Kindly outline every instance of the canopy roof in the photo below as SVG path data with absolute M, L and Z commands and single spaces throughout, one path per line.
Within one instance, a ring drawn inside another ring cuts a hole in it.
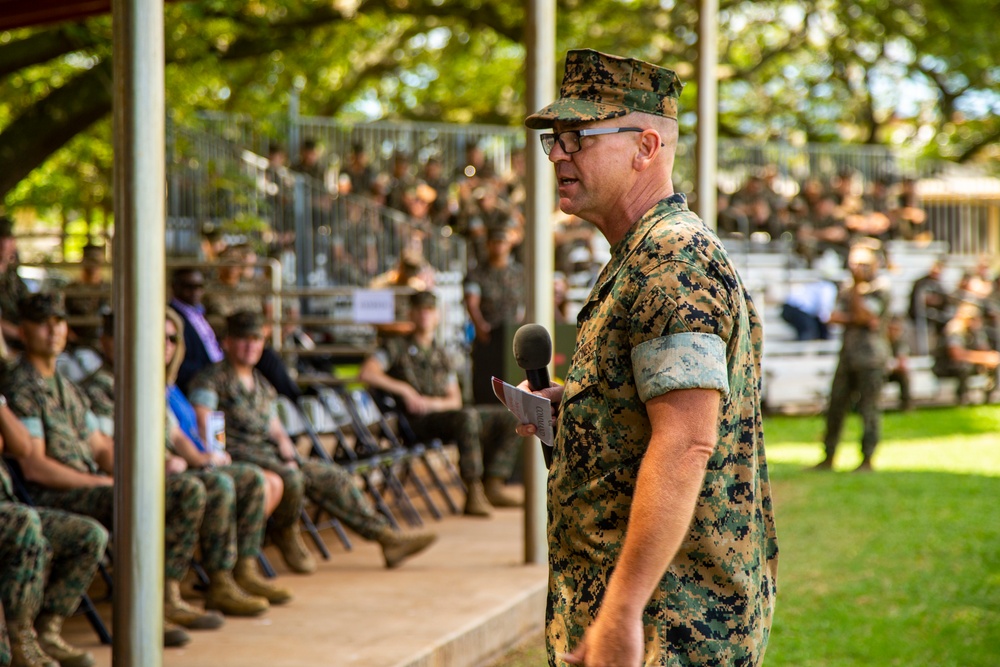
M 6 30 L 38 24 L 49 23 L 67 20 L 75 20 L 92 15 L 111 12 L 111 0 L 0 0 L 0 30 Z

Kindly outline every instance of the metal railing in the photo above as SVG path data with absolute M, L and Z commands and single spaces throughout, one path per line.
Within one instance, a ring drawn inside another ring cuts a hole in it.
M 204 225 L 215 225 L 234 240 L 250 241 L 260 252 L 279 256 L 285 264 L 285 282 L 303 286 L 364 285 L 398 266 L 403 258 L 427 264 L 438 270 L 465 270 L 466 241 L 452 236 L 450 228 L 420 223 L 402 213 L 360 196 L 338 194 L 316 179 L 281 168 L 272 168 L 265 158 L 205 132 L 173 126 L 170 133 L 168 159 L 168 252 L 175 255 L 197 255 Z
M 291 115 L 286 117 L 261 120 L 250 115 L 203 111 L 199 116 L 199 126 L 202 130 L 265 156 L 272 145 L 279 144 L 286 148 L 290 161 L 295 162 L 298 147 L 306 140 L 315 140 L 322 149 L 321 167 L 336 179 L 354 144 L 363 146 L 370 159 L 370 165 L 376 173 L 389 173 L 394 153 L 401 152 L 408 155 L 413 165 L 423 164 L 430 156 L 438 157 L 447 176 L 465 168 L 464 159 L 469 146 L 478 146 L 487 157 L 495 173 L 504 174 L 510 172 L 512 154 L 525 143 L 525 132 L 520 128 L 495 125 L 384 121 L 350 124 L 330 118 Z
M 933 193 L 926 194 L 927 226 L 936 239 L 947 241 L 954 254 L 977 254 L 1000 251 L 988 229 L 991 213 L 984 209 L 971 178 L 941 180 L 938 176 L 949 171 L 952 163 L 920 159 L 915 152 L 874 145 L 764 143 L 733 139 L 719 139 L 719 189 L 734 193 L 748 177 L 766 167 L 776 171 L 775 187 L 786 197 L 793 198 L 806 178 L 828 179 L 846 169 L 855 173 L 859 190 L 880 179 L 914 178 L 920 182 L 918 191 L 933 187 Z M 199 115 L 202 129 L 263 154 L 272 143 L 283 143 L 292 155 L 301 141 L 308 138 L 317 141 L 324 151 L 322 167 L 335 180 L 352 144 L 365 146 L 375 173 L 389 173 L 393 154 L 399 150 L 409 155 L 413 166 L 421 165 L 431 154 L 441 159 L 446 177 L 462 169 L 466 146 L 477 145 L 483 150 L 496 174 L 507 174 L 512 170 L 511 156 L 526 140 L 524 129 L 504 126 L 401 122 L 344 123 L 328 118 L 297 116 L 294 103 L 288 116 L 260 119 L 245 115 L 208 112 Z M 694 191 L 694 136 L 685 136 L 680 139 L 674 173 L 675 190 L 689 193 Z M 998 180 L 979 173 L 978 178 L 995 191 Z M 919 197 L 915 204 L 924 205 Z

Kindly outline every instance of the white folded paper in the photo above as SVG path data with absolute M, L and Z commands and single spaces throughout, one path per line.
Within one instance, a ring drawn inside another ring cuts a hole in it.
M 536 436 L 547 446 L 553 446 L 553 437 L 551 403 L 548 399 L 518 388 L 495 377 L 492 377 L 493 389 L 496 396 L 522 424 L 533 424 L 537 430 Z

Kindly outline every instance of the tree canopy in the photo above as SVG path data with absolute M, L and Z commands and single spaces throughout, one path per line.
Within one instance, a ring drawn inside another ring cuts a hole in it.
M 518 124 L 524 116 L 524 7 L 504 0 L 195 0 L 166 4 L 167 107 L 180 122 L 202 109 L 248 112 L 261 117 L 285 111 L 292 90 L 299 90 L 300 113 L 360 121 L 376 118 Z M 989 17 L 1000 11 L 1000 0 L 804 0 L 721 1 L 720 18 L 720 135 L 765 141 L 881 143 L 922 147 L 927 154 L 961 161 L 988 160 L 1000 153 L 1000 50 Z M 0 33 L 0 194 L 8 208 L 25 206 L 79 210 L 110 207 L 111 19 L 106 17 Z M 688 82 L 696 71 L 698 3 L 693 0 L 558 0 L 558 60 L 550 65 L 559 72 L 566 49 L 584 46 L 671 66 Z M 696 86 L 689 82 L 682 97 L 682 132 L 694 127 Z

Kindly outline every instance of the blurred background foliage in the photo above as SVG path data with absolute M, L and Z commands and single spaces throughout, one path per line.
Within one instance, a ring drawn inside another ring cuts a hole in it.
M 166 5 L 167 102 L 173 118 L 182 123 L 204 109 L 251 113 L 262 118 L 287 112 L 290 96 L 297 90 L 301 115 L 333 116 L 348 122 L 382 119 L 519 124 L 524 116 L 524 4 L 498 0 L 196 0 Z M 778 0 L 722 1 L 720 15 L 720 135 L 765 141 L 875 143 L 919 148 L 929 156 L 995 166 L 1000 148 L 1000 49 L 992 19 L 1000 10 L 1000 0 Z M 8 209 L 28 209 L 66 219 L 106 217 L 111 207 L 111 18 L 105 15 L 76 23 L 62 23 L 0 33 L 0 196 Z M 695 126 L 697 23 L 698 2 L 688 0 L 558 0 L 558 59 L 550 65 L 560 73 L 565 50 L 582 46 L 640 58 L 674 68 L 687 83 L 682 100 L 682 132 Z

